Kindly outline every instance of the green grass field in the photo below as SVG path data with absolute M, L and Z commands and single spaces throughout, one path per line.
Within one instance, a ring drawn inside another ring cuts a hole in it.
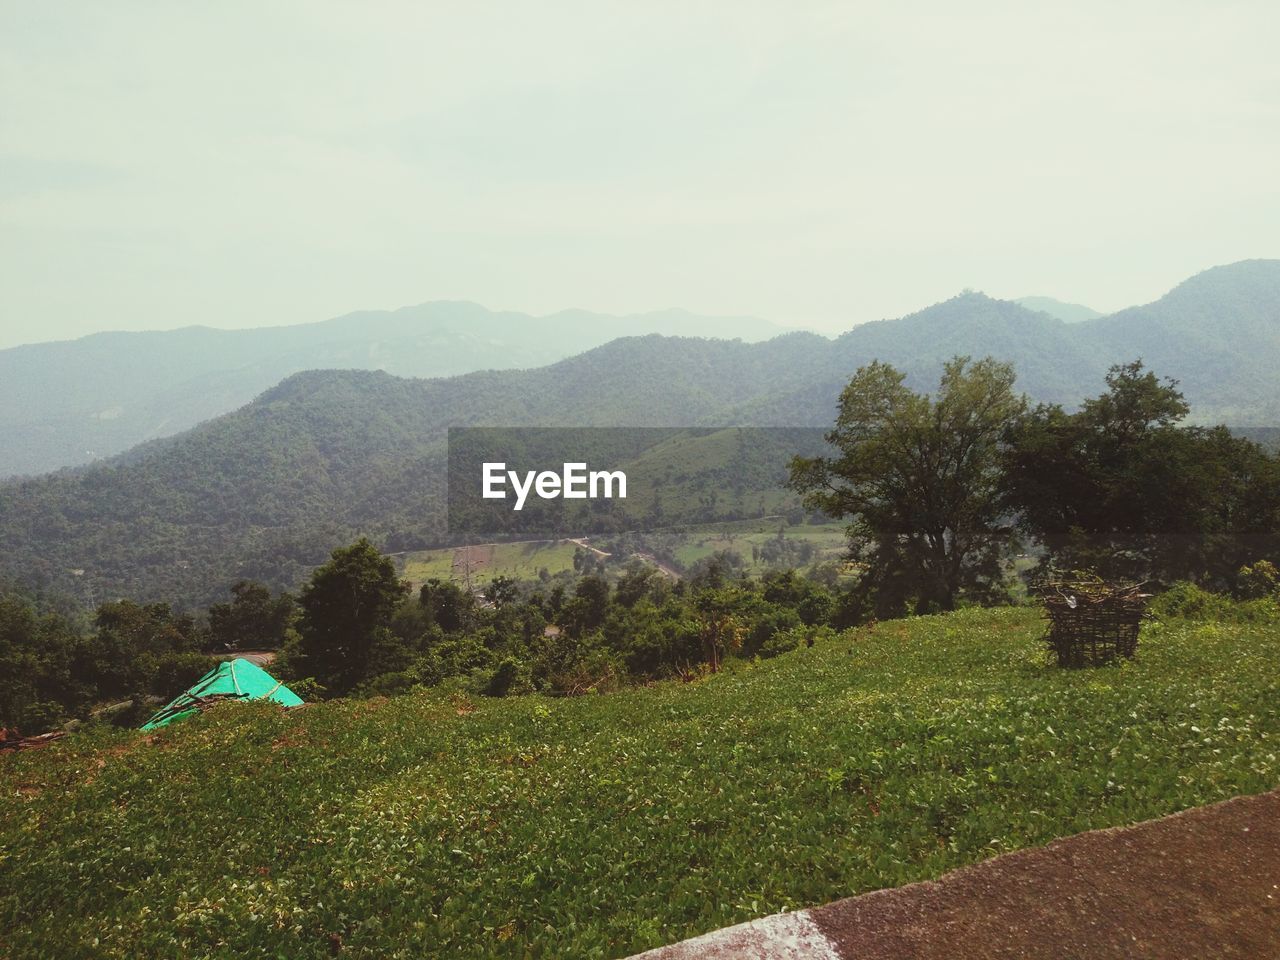
M 814 559 L 829 559 L 843 556 L 847 548 L 844 524 L 832 522 L 824 524 L 787 526 L 778 518 L 769 519 L 736 521 L 705 525 L 690 529 L 682 538 L 683 542 L 675 550 L 676 559 L 686 568 L 699 560 L 720 551 L 733 551 L 743 558 L 748 572 L 758 574 L 768 567 L 763 561 L 753 559 L 753 547 L 761 548 L 769 541 L 776 538 L 781 526 L 787 539 L 811 543 L 815 549 Z
M 1146 627 L 1137 663 L 1073 673 L 1046 666 L 1035 610 L 1006 608 L 887 623 L 692 685 L 666 684 L 605 696 L 558 700 L 537 697 L 469 702 L 431 691 L 398 698 L 310 705 L 288 713 L 267 705 L 227 705 L 147 739 L 137 733 L 103 730 L 0 759 L 0 955 L 18 957 L 328 957 L 339 942 L 342 957 L 615 957 L 756 916 L 937 875 L 957 866 L 1080 830 L 1127 823 L 1280 782 L 1280 632 L 1275 624 L 1165 623 Z
M 503 576 L 524 580 L 535 579 L 544 567 L 551 574 L 573 570 L 573 559 L 577 546 L 572 542 L 560 540 L 494 544 L 471 548 L 471 572 L 474 582 L 483 583 L 494 577 Z M 413 583 L 419 585 L 429 579 L 460 579 L 464 576 L 461 561 L 454 560 L 458 552 L 452 547 L 408 553 L 401 560 L 402 575 Z
M 431 579 L 449 579 L 452 575 L 454 548 L 442 548 L 433 550 L 416 551 L 404 555 L 399 564 L 402 576 L 419 585 Z

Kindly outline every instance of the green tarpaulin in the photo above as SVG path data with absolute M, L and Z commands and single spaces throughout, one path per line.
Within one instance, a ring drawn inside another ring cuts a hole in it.
M 243 699 L 247 700 L 268 699 L 285 706 L 297 706 L 304 702 L 286 686 L 249 660 L 239 658 L 220 664 L 152 716 L 140 729 L 149 730 L 164 726 L 197 712 L 199 705 L 209 698 Z

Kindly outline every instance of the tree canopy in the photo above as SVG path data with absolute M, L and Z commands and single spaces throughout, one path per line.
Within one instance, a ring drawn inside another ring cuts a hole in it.
M 862 565 L 864 580 L 882 616 L 910 606 L 917 611 L 952 609 L 962 595 L 988 596 L 1002 580 L 1000 558 L 1014 531 L 1001 509 L 999 440 L 1009 423 L 1025 410 L 1025 401 L 1013 389 L 1015 375 L 1011 365 L 990 359 L 956 358 L 946 364 L 936 395 L 920 394 L 905 386 L 905 374 L 880 361 L 860 368 L 840 395 L 837 422 L 827 438 L 837 455 L 793 460 L 790 484 L 804 494 L 806 505 L 836 518 L 850 518 L 849 537 L 852 557 Z
M 1231 434 L 1225 427 L 1181 427 L 1189 409 L 1175 381 L 1160 379 L 1137 361 L 1114 367 L 1106 377 L 1107 390 L 1071 414 L 1056 405 L 1040 405 L 1007 427 L 1003 459 L 1006 504 L 1018 514 L 1022 529 L 1044 549 L 1043 571 L 1087 570 L 1106 577 L 1168 583 L 1179 578 L 1232 588 L 1242 565 L 1275 556 L 1280 548 L 1280 462 L 1255 443 Z
M 377 550 L 367 538 L 360 538 L 352 544 L 334 551 L 329 561 L 316 569 L 300 595 L 299 652 L 302 671 L 336 693 L 346 692 L 367 675 L 369 662 L 379 641 L 388 638 L 390 625 L 398 605 L 409 594 L 409 585 L 398 578 L 394 562 Z

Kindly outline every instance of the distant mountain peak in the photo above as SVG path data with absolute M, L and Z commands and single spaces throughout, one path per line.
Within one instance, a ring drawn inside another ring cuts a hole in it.
M 1029 296 L 1014 299 L 1013 302 L 1030 310 L 1045 314 L 1068 323 L 1074 323 L 1095 319 L 1103 315 L 1100 312 L 1081 304 L 1061 301 L 1048 296 Z

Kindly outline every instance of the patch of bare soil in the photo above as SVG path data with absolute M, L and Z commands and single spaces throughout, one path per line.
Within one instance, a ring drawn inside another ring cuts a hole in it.
M 455 549 L 452 559 L 452 580 L 463 582 L 468 582 L 493 564 L 495 550 L 492 544 L 465 546 Z
M 253 650 L 251 651 L 238 651 L 219 658 L 220 659 L 231 659 L 240 658 L 248 660 L 256 665 L 260 667 L 266 667 L 273 663 L 277 656 L 277 651 L 270 650 L 260 651 Z
M 926 882 L 850 898 L 808 912 L 843 958 L 863 960 L 956 960 L 1147 958 L 1153 960 L 1196 958 L 1280 958 L 1280 790 L 1265 794 L 1239 798 L 1128 827 L 1084 833 L 1037 848 L 1007 854 Z

